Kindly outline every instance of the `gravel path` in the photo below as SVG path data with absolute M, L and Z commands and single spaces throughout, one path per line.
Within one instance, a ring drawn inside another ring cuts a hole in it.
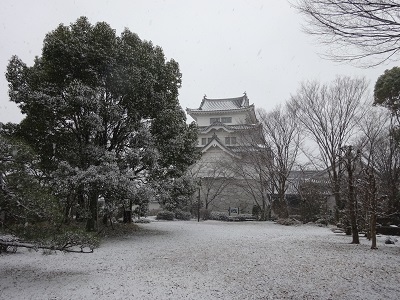
M 350 245 L 350 238 L 340 234 L 334 234 L 330 229 L 304 225 L 295 227 L 287 227 L 268 222 L 229 223 L 212 221 L 201 222 L 188 221 L 156 222 L 140 225 L 141 230 L 131 236 L 107 241 L 92 254 L 62 253 L 47 255 L 22 249 L 15 254 L 0 254 L 0 299 L 400 299 L 400 247 L 396 245 L 384 245 L 384 237 L 379 238 L 378 250 L 369 250 L 369 241 L 362 238 L 362 245 Z

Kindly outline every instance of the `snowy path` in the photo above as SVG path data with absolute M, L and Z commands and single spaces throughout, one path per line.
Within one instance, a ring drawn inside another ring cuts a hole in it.
M 350 238 L 332 233 L 329 229 L 310 226 L 287 227 L 269 223 L 254 222 L 242 223 L 177 221 L 173 222 L 155 222 L 140 225 L 142 230 L 129 237 L 116 239 L 106 242 L 92 254 L 61 254 L 46 255 L 21 249 L 15 254 L 0 254 L 0 299 L 230 299 L 400 299 L 400 246 L 384 245 L 382 237 L 379 241 L 378 250 L 370 250 L 368 241 L 362 238 L 362 245 L 349 245 Z

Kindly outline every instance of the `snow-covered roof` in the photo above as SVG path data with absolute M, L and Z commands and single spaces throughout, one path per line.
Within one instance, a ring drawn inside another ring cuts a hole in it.
M 258 123 L 255 113 L 255 109 L 254 104 L 249 105 L 249 100 L 245 92 L 243 96 L 232 98 L 214 99 L 210 99 L 204 96 L 200 105 L 199 108 L 194 109 L 186 108 L 187 113 L 193 118 L 197 121 L 197 116 L 202 115 L 206 115 L 213 114 L 211 115 L 219 114 L 244 113 L 249 116 L 250 123 Z
M 214 133 L 210 141 L 205 145 L 201 151 L 203 153 L 207 152 L 211 147 L 216 147 L 220 148 L 223 152 L 225 152 L 234 157 L 238 157 L 236 158 L 240 157 L 229 148 L 225 146 L 217 136 L 215 133 Z
M 204 96 L 200 105 L 198 109 L 193 109 L 187 108 L 187 111 L 192 113 L 195 112 L 211 112 L 224 111 L 241 110 L 245 110 L 254 107 L 254 105 L 249 105 L 249 100 L 245 92 L 243 96 L 232 98 L 214 99 L 210 99 Z
M 249 100 L 246 94 L 242 95 L 244 96 L 234 98 L 216 99 L 209 99 L 204 96 L 204 97 L 199 108 L 199 110 L 210 111 L 227 110 L 238 109 L 244 108 L 249 106 Z

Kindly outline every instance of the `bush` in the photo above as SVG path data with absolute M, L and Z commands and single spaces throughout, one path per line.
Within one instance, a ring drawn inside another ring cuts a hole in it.
M 384 226 L 377 226 L 376 231 L 379 234 L 387 235 L 391 235 L 400 236 L 400 227 Z
M 185 211 L 181 210 L 180 211 L 179 209 L 175 211 L 175 218 L 179 220 L 190 220 L 192 216 L 190 212 Z
M 207 220 L 211 219 L 210 214 L 211 216 L 211 210 L 203 208 L 203 209 L 200 210 L 200 215 L 203 220 Z
M 303 223 L 295 219 L 291 218 L 286 218 L 288 219 L 279 219 L 275 222 L 281 225 L 291 226 L 294 225 L 299 225 Z
M 156 219 L 159 220 L 173 220 L 175 216 L 174 212 L 168 211 L 161 211 L 157 214 Z
M 227 221 L 229 220 L 229 215 L 227 213 L 221 212 L 212 212 L 209 214 L 209 218 L 212 220 Z

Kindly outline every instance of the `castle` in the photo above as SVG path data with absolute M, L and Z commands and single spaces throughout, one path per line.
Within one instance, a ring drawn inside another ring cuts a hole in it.
M 187 108 L 187 112 L 196 122 L 198 126 L 198 147 L 202 154 L 201 158 L 192 169 L 193 176 L 199 179 L 201 183 L 200 198 L 205 208 L 214 211 L 226 211 L 233 207 L 238 209 L 242 213 L 251 213 L 254 203 L 254 196 L 250 195 L 243 186 L 243 180 L 237 177 L 231 168 L 235 161 L 240 160 L 244 152 L 248 151 L 245 136 L 252 132 L 256 132 L 260 125 L 256 117 L 254 104 L 250 104 L 245 92 L 242 97 L 219 99 L 210 99 L 204 96 L 199 107 L 195 109 Z

